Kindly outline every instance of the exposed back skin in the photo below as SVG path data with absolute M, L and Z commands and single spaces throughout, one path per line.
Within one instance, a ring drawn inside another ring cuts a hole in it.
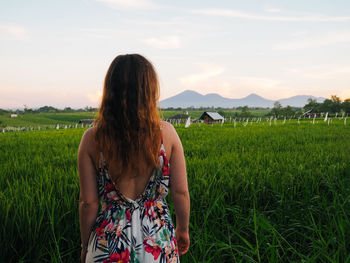
M 183 192 L 187 191 L 187 179 L 185 162 L 181 142 L 173 126 L 169 123 L 162 121 L 161 125 L 163 140 L 166 154 L 170 164 L 170 191 Z M 120 191 L 126 196 L 131 199 L 135 199 L 145 188 L 150 178 L 152 167 L 143 159 L 140 153 L 138 164 L 134 166 L 134 169 L 128 172 L 121 177 L 116 184 Z M 82 140 L 81 150 L 84 150 L 89 157 L 84 159 L 81 165 L 85 169 L 92 169 L 88 172 L 91 174 L 95 174 L 95 164 L 99 161 L 95 159 L 99 156 L 95 151 L 96 147 L 94 136 L 94 127 L 87 129 Z M 88 199 L 98 199 L 96 191 L 89 191 L 86 195 L 90 195 Z M 107 163 L 109 167 L 109 173 L 113 174 L 113 163 Z

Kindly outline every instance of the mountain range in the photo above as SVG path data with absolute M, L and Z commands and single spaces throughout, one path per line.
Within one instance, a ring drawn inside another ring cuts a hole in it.
M 282 98 L 278 100 L 272 100 L 266 99 L 256 94 L 251 94 L 246 97 L 238 99 L 230 98 L 226 98 L 216 93 L 212 93 L 204 95 L 192 90 L 187 90 L 169 98 L 163 100 L 159 102 L 161 108 L 167 108 L 171 107 L 175 108 L 179 107 L 183 108 L 192 107 L 218 107 L 229 108 L 243 106 L 254 107 L 273 108 L 275 102 L 279 101 L 283 107 L 287 106 L 302 107 L 306 104 L 308 99 L 310 98 L 314 99 L 318 102 L 323 102 L 325 98 L 308 95 L 299 95 L 288 98 Z

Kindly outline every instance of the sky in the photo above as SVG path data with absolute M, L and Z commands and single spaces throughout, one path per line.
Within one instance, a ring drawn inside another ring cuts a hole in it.
M 156 68 L 160 81 L 160 100 L 173 96 L 185 90 L 193 90 L 203 94 L 216 93 L 229 98 L 241 98 L 253 93 L 268 99 L 276 100 L 297 95 L 309 95 L 328 98 L 333 94 L 345 99 L 350 97 L 350 1 L 346 0 L 277 0 L 249 0 L 245 1 L 231 0 L 224 1 L 188 0 L 169 1 L 165 0 L 30 0 L 0 0 L 0 108 L 23 108 L 23 104 L 32 109 L 46 105 L 62 108 L 98 107 L 102 91 L 104 77 L 111 62 L 118 54 L 138 53 L 149 59 Z

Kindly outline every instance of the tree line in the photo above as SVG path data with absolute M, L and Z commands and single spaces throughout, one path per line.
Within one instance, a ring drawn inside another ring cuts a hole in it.
M 331 115 L 337 114 L 350 114 L 350 98 L 343 101 L 336 95 L 332 95 L 330 99 L 326 99 L 321 103 L 314 99 L 309 98 L 306 105 L 302 109 L 298 111 L 298 108 L 294 108 L 290 106 L 284 107 L 277 101 L 274 104 L 274 106 L 269 115 L 278 116 L 287 116 L 285 117 L 294 116 L 300 113 L 307 113 L 314 114 L 327 113 Z
M 21 114 L 34 113 L 66 113 L 85 112 L 96 112 L 97 110 L 97 108 L 95 108 L 87 106 L 85 108 L 73 109 L 70 107 L 65 107 L 64 109 L 60 109 L 50 106 L 45 106 L 35 109 L 33 109 L 26 106 L 25 104 L 23 110 L 18 109 L 16 110 L 8 110 L 0 109 L 0 114 L 16 113 Z
M 327 112 L 331 114 L 340 113 L 350 114 L 350 98 L 343 101 L 338 97 L 336 95 L 332 95 L 330 99 L 326 99 L 323 103 L 319 103 L 315 100 L 310 98 L 304 108 L 305 111 L 309 111 L 313 113 L 325 113 Z
M 283 107 L 279 101 L 275 102 L 273 107 L 270 112 L 265 115 L 267 116 L 280 116 L 291 117 L 297 115 L 302 114 L 306 112 L 319 114 L 328 112 L 330 114 L 342 113 L 346 114 L 350 114 L 350 98 L 346 99 L 343 102 L 337 95 L 332 95 L 330 99 L 326 99 L 321 103 L 316 101 L 315 99 L 309 98 L 306 105 L 302 108 L 289 106 Z M 218 108 L 210 107 L 202 107 L 198 108 L 190 107 L 186 108 L 186 110 L 193 110 L 214 111 L 218 111 L 218 113 L 225 117 L 229 117 L 226 115 L 231 115 L 233 117 L 252 117 L 254 114 L 250 111 L 255 110 L 267 109 L 266 108 L 256 107 L 241 106 L 241 107 L 228 108 L 216 107 Z M 13 113 L 63 113 L 86 112 L 96 112 L 97 108 L 87 106 L 84 108 L 77 109 L 73 109 L 69 107 L 65 107 L 64 109 L 60 109 L 50 106 L 44 106 L 37 109 L 32 109 L 24 105 L 24 109 L 22 110 L 9 111 L 0 109 L 0 114 Z M 162 111 L 180 111 L 185 109 L 183 108 L 174 108 L 170 108 L 162 109 Z M 241 111 L 229 114 L 224 110 L 231 110 L 233 109 Z

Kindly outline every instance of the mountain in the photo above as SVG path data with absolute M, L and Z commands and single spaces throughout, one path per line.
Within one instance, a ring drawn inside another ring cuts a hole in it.
M 307 102 L 309 98 L 315 99 L 317 102 L 321 103 L 326 99 L 322 97 L 316 97 L 309 95 L 299 95 L 288 98 L 278 100 L 283 106 L 287 106 L 288 105 L 298 107 L 303 107 Z
M 183 108 L 190 107 L 222 107 L 229 108 L 242 106 L 257 107 L 272 108 L 275 100 L 266 99 L 256 94 L 251 94 L 246 97 L 238 99 L 225 98 L 220 95 L 216 93 L 212 93 L 204 95 L 191 90 L 187 90 L 183 92 L 171 97 L 164 100 L 160 101 L 160 107 L 163 108 L 173 107 L 175 108 L 179 107 Z M 323 102 L 325 98 L 311 96 L 307 95 L 300 95 L 278 100 L 283 106 L 291 105 L 289 106 L 302 107 L 306 104 L 309 98 L 315 99 L 319 102 Z

